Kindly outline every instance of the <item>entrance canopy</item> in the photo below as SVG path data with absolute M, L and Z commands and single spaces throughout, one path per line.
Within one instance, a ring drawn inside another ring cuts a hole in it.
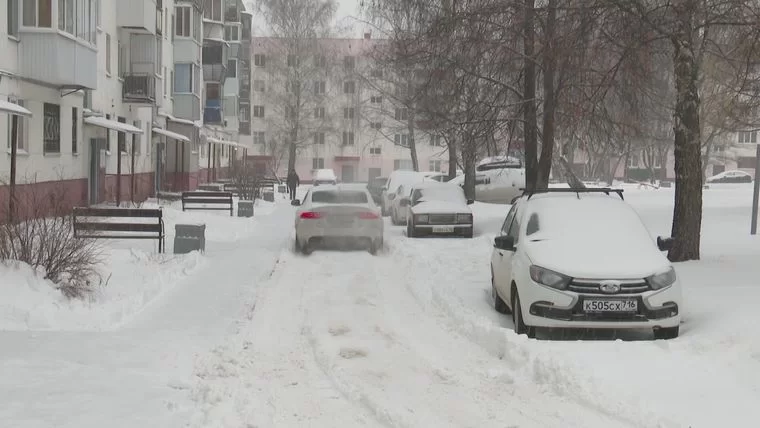
M 8 101 L 0 100 L 0 112 L 28 117 L 32 117 L 32 112 L 25 108 L 17 104 Z
M 104 128 L 111 130 L 132 134 L 143 134 L 143 130 L 129 124 L 116 121 L 104 118 L 104 117 L 91 116 L 84 119 L 84 123 L 86 124 Z
M 186 136 L 178 133 L 163 129 L 163 128 L 154 127 L 152 130 L 153 133 L 159 134 L 178 141 L 183 142 L 189 143 L 190 139 Z

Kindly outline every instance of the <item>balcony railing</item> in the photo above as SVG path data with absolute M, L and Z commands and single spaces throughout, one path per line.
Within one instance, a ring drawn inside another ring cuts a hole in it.
M 151 103 L 155 100 L 156 80 L 154 75 L 145 73 L 128 73 L 123 76 L 123 81 L 122 88 L 123 100 L 127 101 L 138 102 Z

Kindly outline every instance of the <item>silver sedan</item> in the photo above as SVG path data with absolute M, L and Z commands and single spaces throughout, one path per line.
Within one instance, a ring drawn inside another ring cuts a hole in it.
M 339 184 L 335 185 L 321 185 L 310 190 L 301 202 L 297 200 L 292 204 L 299 206 L 295 218 L 295 249 L 307 255 L 317 246 L 333 244 L 341 247 L 358 246 L 368 249 L 374 255 L 383 245 L 383 221 L 379 207 L 374 202 L 365 185 L 349 184 Z

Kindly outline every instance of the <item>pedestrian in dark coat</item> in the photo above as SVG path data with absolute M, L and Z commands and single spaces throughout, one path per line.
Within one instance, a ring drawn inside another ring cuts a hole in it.
M 300 178 L 297 174 L 294 169 L 291 169 L 287 177 L 287 184 L 290 196 L 290 201 L 296 199 L 296 190 L 300 183 Z

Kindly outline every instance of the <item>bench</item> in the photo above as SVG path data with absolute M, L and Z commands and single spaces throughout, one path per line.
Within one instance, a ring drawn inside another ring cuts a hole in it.
M 164 225 L 161 209 L 102 208 L 75 207 L 72 214 L 74 234 L 75 238 L 110 239 L 153 239 L 158 240 L 158 252 L 163 254 L 165 247 L 165 240 Z M 151 219 L 155 221 L 149 223 L 141 222 L 125 222 L 125 219 Z M 92 218 L 105 219 L 116 219 L 119 221 L 96 221 Z
M 234 208 L 232 192 L 219 192 L 195 191 L 193 192 L 183 192 L 181 200 L 183 211 L 196 210 L 228 210 L 233 217 Z M 190 205 L 217 205 L 212 207 L 207 207 L 187 206 Z
M 223 185 L 223 191 L 225 192 L 229 192 L 233 194 L 233 196 L 239 196 L 239 188 L 237 184 L 230 183 L 226 183 L 224 184 Z

